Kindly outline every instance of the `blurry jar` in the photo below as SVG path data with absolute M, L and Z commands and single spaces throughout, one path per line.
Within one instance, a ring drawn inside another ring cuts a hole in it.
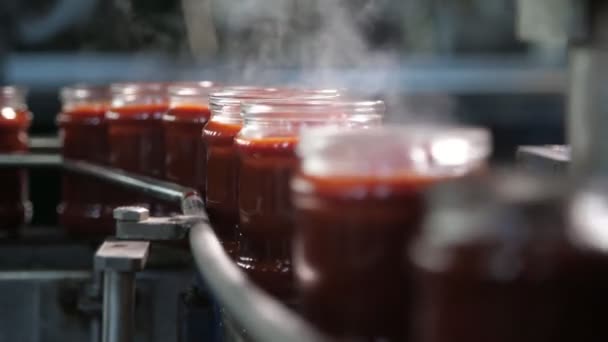
M 608 184 L 605 180 L 600 182 L 593 181 L 578 190 L 573 198 L 569 212 L 569 228 L 566 235 L 573 250 L 573 259 L 565 259 L 562 263 L 553 285 L 558 285 L 558 298 L 552 298 L 553 303 L 563 299 L 564 303 L 560 308 L 560 313 L 565 314 L 553 328 L 558 331 L 557 336 L 553 341 L 608 341 L 608 330 L 606 330 L 604 315 L 608 302 L 608 241 L 606 233 L 606 222 L 608 222 Z
M 32 116 L 25 102 L 26 89 L 10 86 L 0 87 L 0 100 L 2 107 L 0 111 L 0 154 L 13 154 L 26 153 L 28 149 L 28 130 L 32 120 Z M 7 168 L 0 168 L 0 230 L 9 231 L 15 231 L 31 219 L 32 211 L 32 206 L 29 200 L 27 171 L 23 169 Z
M 437 187 L 429 195 L 430 213 L 420 237 L 416 239 L 411 252 L 416 272 L 417 290 L 411 316 L 419 319 L 407 323 L 414 323 L 415 341 L 558 341 L 557 336 L 547 328 L 555 318 L 557 301 L 551 302 L 557 293 L 551 291 L 552 274 L 557 265 L 567 223 L 567 210 L 566 195 L 558 185 L 535 178 L 514 174 L 505 174 L 496 177 L 471 179 Z
M 109 151 L 110 166 L 140 175 L 161 179 L 164 177 L 165 155 L 162 118 L 169 108 L 167 93 L 167 84 L 161 83 L 126 83 L 111 85 L 112 97 L 111 109 L 105 114 L 108 127 Z M 131 205 L 136 204 L 150 207 L 153 216 L 163 216 L 166 212 L 166 204 L 149 196 L 145 196 L 131 191 L 120 189 L 114 196 L 114 205 Z
M 490 138 L 487 130 L 464 127 L 400 126 L 386 126 L 364 130 L 318 129 L 307 131 L 302 135 L 298 149 L 301 165 L 291 184 L 295 215 L 294 270 L 302 314 L 321 330 L 334 337 L 347 339 L 403 341 L 408 335 L 405 319 L 411 291 L 410 269 L 404 260 L 406 242 L 418 231 L 426 212 L 426 204 L 422 194 L 428 187 L 444 180 L 469 174 L 483 168 L 490 151 Z
M 608 216 L 608 203 L 606 196 L 588 193 L 575 201 L 576 214 L 575 224 L 571 226 L 569 220 L 569 195 L 564 187 L 565 180 L 550 181 L 545 178 L 509 174 L 446 185 L 435 190 L 431 195 L 431 214 L 423 232 L 412 246 L 411 255 L 415 266 L 418 292 L 414 296 L 417 300 L 412 316 L 418 318 L 414 323 L 414 341 L 465 341 L 470 342 L 485 341 L 508 342 L 605 341 L 608 337 L 603 316 L 608 300 L 608 258 L 604 223 Z
M 59 126 L 59 135 L 62 142 L 62 155 L 64 159 L 79 160 L 104 165 L 108 165 L 108 141 L 105 114 L 110 105 L 110 92 L 107 86 L 75 85 L 61 89 L 62 110 L 56 119 Z M 58 207 L 59 221 L 68 233 L 86 236 L 91 235 L 112 234 L 114 227 L 111 208 L 107 202 L 106 192 L 107 184 L 88 176 L 81 175 L 66 171 L 63 176 L 62 187 L 62 200 Z
M 376 126 L 380 124 L 385 110 L 383 102 L 345 102 L 291 98 L 282 100 L 263 100 L 243 105 L 244 126 L 235 140 L 240 159 L 239 170 L 239 224 L 240 240 L 237 264 L 242 267 L 252 280 L 268 292 L 286 301 L 292 301 L 294 297 L 291 258 L 291 245 L 293 234 L 293 209 L 291 203 L 290 180 L 299 163 L 295 150 L 301 130 L 308 127 L 334 125 L 344 127 L 359 127 Z
M 206 154 L 202 138 L 203 127 L 210 118 L 209 99 L 209 94 L 213 89 L 213 82 L 206 82 L 175 84 L 169 87 L 169 110 L 163 117 L 165 148 L 165 171 L 166 179 L 181 185 L 197 189 L 204 199 L 205 183 L 205 168 Z
M 203 140 L 206 150 L 206 184 L 205 188 L 207 212 L 212 226 L 229 255 L 234 256 L 238 246 L 237 238 L 238 214 L 238 193 L 237 189 L 238 173 L 238 159 L 234 143 L 234 139 L 244 124 L 241 115 L 241 100 L 253 99 L 274 98 L 281 96 L 281 90 L 274 88 L 239 87 L 232 87 L 210 94 L 211 118 L 203 130 Z

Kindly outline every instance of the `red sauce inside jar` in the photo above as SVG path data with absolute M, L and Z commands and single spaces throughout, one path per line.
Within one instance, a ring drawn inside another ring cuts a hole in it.
M 65 228 L 68 233 L 80 236 L 85 235 L 105 235 L 112 234 L 114 230 L 114 221 L 112 215 L 112 209 L 107 202 L 107 185 L 90 177 L 67 172 L 63 175 L 62 190 L 62 201 L 58 207 L 58 212 L 61 225 Z M 62 154 L 65 159 L 80 160 L 103 165 L 108 164 L 108 146 L 107 127 L 105 116 L 109 103 L 92 103 L 67 107 L 58 117 L 58 121 L 62 143 Z
M 234 139 L 243 126 L 239 123 L 233 122 L 229 123 L 212 119 L 205 126 L 203 132 L 203 138 L 206 148 L 206 206 L 210 221 L 221 242 L 229 255 L 234 256 L 238 248 L 237 233 L 239 217 L 238 212 L 238 158 L 236 149 L 234 145 Z
M 164 165 L 165 161 L 162 116 L 168 111 L 168 104 L 166 102 L 151 104 L 130 104 L 111 108 L 106 115 L 108 126 L 109 152 L 110 165 L 117 168 L 142 175 L 157 178 L 164 178 Z M 125 190 L 120 190 L 115 193 L 114 205 L 130 205 L 137 204 L 151 207 L 151 215 L 156 216 L 164 216 L 167 211 L 167 204 L 154 198 Z
M 293 181 L 295 214 L 294 265 L 301 313 L 327 334 L 340 337 L 400 341 L 407 337 L 407 330 L 403 318 L 407 314 L 409 287 L 409 272 L 403 263 L 405 242 L 418 230 L 425 212 L 425 205 L 422 194 L 423 189 L 440 179 L 405 173 L 388 178 L 363 177 L 318 177 L 299 174 Z
M 168 113 L 163 117 L 165 146 L 165 172 L 167 180 L 186 186 L 196 188 L 204 199 L 205 183 L 205 174 L 206 150 L 201 136 L 205 125 L 209 119 L 210 115 L 210 111 L 208 106 L 200 104 L 180 104 L 169 109 Z
M 413 243 L 409 255 L 413 262 L 417 289 L 414 311 L 418 319 L 412 321 L 416 341 L 430 342 L 459 341 L 533 342 L 542 341 L 604 341 L 608 339 L 603 313 L 608 303 L 608 258 L 605 247 L 604 232 L 605 204 L 597 205 L 604 195 L 593 194 L 592 211 L 569 203 L 574 196 L 563 185 L 568 183 L 566 179 L 547 180 L 547 175 L 531 178 L 526 183 L 509 174 L 505 176 L 453 184 L 441 190 L 444 194 L 436 197 L 453 197 L 446 204 L 444 200 L 430 209 L 436 212 L 426 223 L 423 232 Z M 581 227 L 576 224 L 578 215 L 583 218 Z M 453 217 L 458 219 L 445 222 L 445 217 Z M 586 231 L 585 226 L 600 228 Z
M 112 108 L 110 113 L 107 117 L 110 148 L 110 162 L 112 166 L 128 171 L 151 177 L 162 178 L 164 174 L 164 156 L 162 116 L 168 109 L 168 104 L 158 104 L 142 105 L 138 104 Z
M 29 202 L 28 185 L 28 175 L 26 170 L 9 168 L 5 169 L 0 169 L 0 230 L 14 231 L 28 221 L 31 215 L 31 203 Z M 17 109 L 5 106 L 0 111 L 0 153 L 5 154 L 25 153 L 28 149 L 28 135 L 27 131 L 31 122 L 31 113 L 24 109 Z
M 268 292 L 288 302 L 293 300 L 293 280 L 291 264 L 291 240 L 293 231 L 292 208 L 290 198 L 291 191 L 289 184 L 292 175 L 299 163 L 295 151 L 297 138 L 291 137 L 252 139 L 238 137 L 236 143 L 240 157 L 239 182 L 239 206 L 240 217 L 239 226 L 240 238 L 238 263 L 255 283 Z

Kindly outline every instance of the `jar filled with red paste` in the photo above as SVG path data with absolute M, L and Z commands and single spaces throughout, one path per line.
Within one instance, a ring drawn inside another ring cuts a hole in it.
M 29 111 L 25 101 L 26 90 L 22 88 L 11 86 L 0 87 L 0 154 L 13 154 L 26 153 L 28 149 L 28 129 L 32 120 L 32 115 Z M 16 232 L 19 227 L 28 222 L 32 214 L 32 208 L 28 192 L 28 175 L 26 170 L 13 168 L 0 168 L 0 230 Z
M 108 165 L 108 148 L 107 129 L 105 114 L 109 107 L 111 98 L 109 88 L 105 86 L 76 85 L 63 88 L 61 92 L 62 110 L 56 119 L 59 126 L 59 135 L 62 142 L 62 155 L 65 159 L 85 161 L 103 165 Z M 87 236 L 91 235 L 110 234 L 114 231 L 114 224 L 111 207 L 107 204 L 106 191 L 107 185 L 91 177 L 67 171 L 63 175 L 62 188 L 62 200 L 58 207 L 60 224 L 71 234 Z
M 301 137 L 297 152 L 301 160 L 299 171 L 292 181 L 292 194 L 295 211 L 294 270 L 301 313 L 321 330 L 331 336 L 345 340 L 404 341 L 408 336 L 406 317 L 411 290 L 410 267 L 405 263 L 406 243 L 417 232 L 426 212 L 426 204 L 422 194 L 429 186 L 446 179 L 465 175 L 482 168 L 490 151 L 489 134 L 483 129 L 460 127 L 406 126 L 385 126 L 365 130 L 319 129 L 306 131 Z
M 205 81 L 196 83 L 178 83 L 169 87 L 169 110 L 163 117 L 165 148 L 165 175 L 167 180 L 185 186 L 197 189 L 204 199 L 205 179 L 205 168 L 206 154 L 202 138 L 203 127 L 210 118 L 209 99 L 209 93 L 214 89 L 212 82 Z
M 412 246 L 411 255 L 415 269 L 417 293 L 412 315 L 419 319 L 413 321 L 415 341 L 479 342 L 484 341 L 511 342 L 605 341 L 608 337 L 603 314 L 608 303 L 608 245 L 605 238 L 605 222 L 608 217 L 606 187 L 596 187 L 591 191 L 581 191 L 570 204 L 570 194 L 564 189 L 565 179 L 560 180 L 509 174 L 503 174 L 487 179 L 475 179 L 439 187 L 431 193 L 430 215 L 422 233 Z
M 243 122 L 241 115 L 241 101 L 248 99 L 276 98 L 283 95 L 281 90 L 275 88 L 233 87 L 223 89 L 210 95 L 211 118 L 203 130 L 203 141 L 207 152 L 206 165 L 206 184 L 205 188 L 207 212 L 212 226 L 229 255 L 234 256 L 238 247 L 237 236 L 237 229 L 239 217 L 238 212 L 238 193 L 237 189 L 238 175 L 238 160 L 234 142 L 234 138 L 242 128 Z
M 164 178 L 165 158 L 163 116 L 167 111 L 169 107 L 167 95 L 167 83 L 124 83 L 111 85 L 112 97 L 111 107 L 106 114 L 106 119 L 108 127 L 109 157 L 110 166 L 126 171 L 141 175 L 160 179 Z M 131 191 L 121 189 L 115 192 L 114 205 L 131 205 L 136 204 L 150 207 L 152 215 L 159 216 L 166 214 L 166 204 L 148 196 L 144 196 Z
M 381 102 L 343 102 L 335 100 L 292 99 L 268 100 L 245 103 L 243 107 L 244 127 L 235 140 L 240 159 L 239 170 L 239 219 L 240 245 L 237 262 L 255 283 L 271 294 L 289 303 L 294 301 L 293 276 L 291 262 L 291 245 L 293 234 L 293 209 L 291 203 L 289 182 L 299 163 L 295 150 L 298 143 L 301 130 L 311 127 L 333 125 L 344 128 L 375 126 L 380 125 L 385 105 Z

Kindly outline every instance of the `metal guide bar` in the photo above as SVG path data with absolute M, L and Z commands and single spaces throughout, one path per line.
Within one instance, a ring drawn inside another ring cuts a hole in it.
M 179 202 L 187 194 L 195 192 L 195 190 L 172 183 L 145 176 L 138 175 L 113 168 L 82 161 L 68 160 L 64 160 L 59 154 L 0 154 L 0 168 L 13 168 L 17 167 L 32 168 L 61 168 L 81 174 L 89 175 L 98 179 L 119 185 L 151 195 L 160 199 Z
M 131 173 L 116 169 L 80 161 L 64 160 L 63 165 L 64 169 L 95 177 L 101 180 L 121 185 L 127 188 L 139 191 L 143 193 L 151 195 L 160 199 L 179 202 L 187 194 L 195 190 L 172 183 L 148 177 L 137 175 Z
M 255 341 L 263 341 L 280 342 L 287 341 L 296 342 L 327 341 L 325 337 L 299 316 L 282 304 L 275 300 L 251 283 L 230 258 L 226 254 L 218 239 L 209 225 L 205 223 L 201 223 L 194 226 L 190 232 L 190 244 L 193 256 L 199 269 L 208 285 L 226 309 Z

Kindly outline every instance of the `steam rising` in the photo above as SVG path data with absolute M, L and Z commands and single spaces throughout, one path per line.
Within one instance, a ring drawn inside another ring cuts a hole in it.
M 452 104 L 448 97 L 431 97 L 431 101 L 410 101 L 398 92 L 400 61 L 403 57 L 393 50 L 376 48 L 366 35 L 389 2 L 384 0 L 184 0 L 185 8 L 198 8 L 196 15 L 200 17 L 199 22 L 213 18 L 218 38 L 210 38 L 209 26 L 188 24 L 190 44 L 194 53 L 202 51 L 196 45 L 207 46 L 217 43 L 218 55 L 229 65 L 227 78 L 231 81 L 249 84 L 293 84 L 318 87 L 334 87 L 355 89 L 358 96 L 380 98 L 386 101 L 389 109 L 388 118 L 392 121 L 406 121 L 414 117 L 418 119 L 422 116 L 428 118 L 431 112 L 434 120 L 451 110 Z

